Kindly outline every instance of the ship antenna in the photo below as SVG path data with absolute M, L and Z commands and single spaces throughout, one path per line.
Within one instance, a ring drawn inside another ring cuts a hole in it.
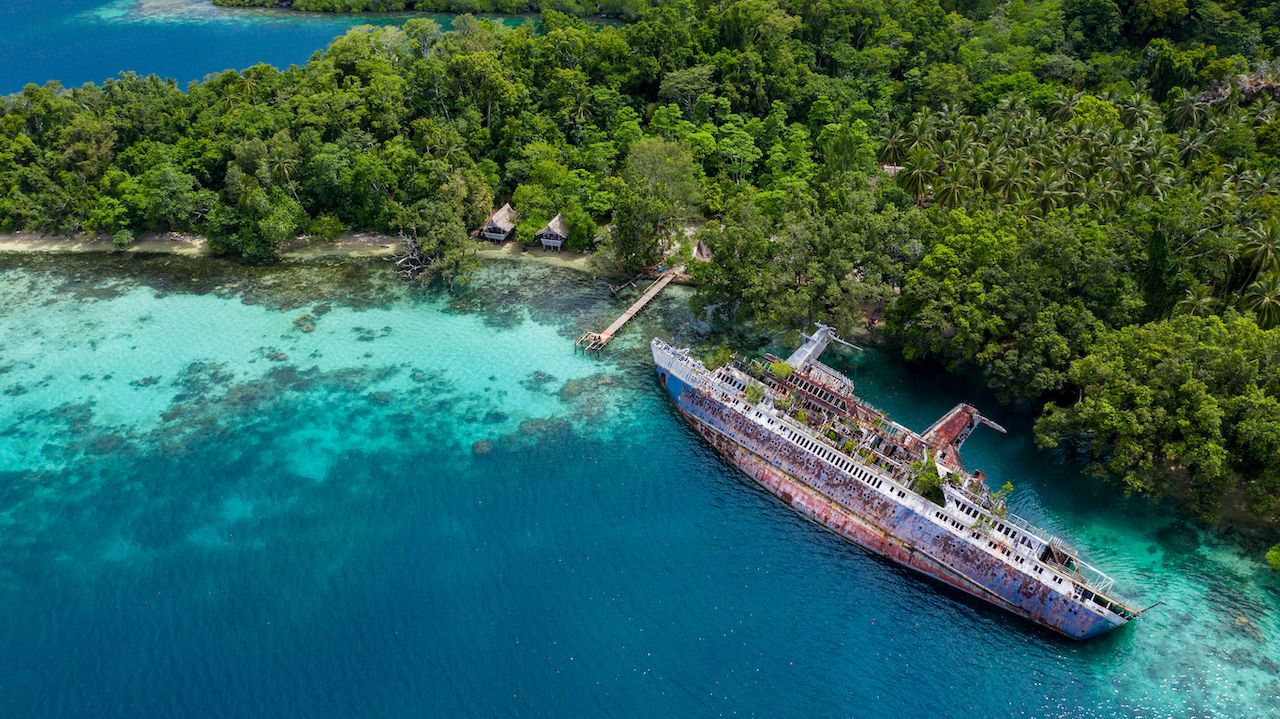
M 866 351 L 862 347 L 847 341 L 840 337 L 832 333 L 831 338 L 838 343 L 859 351 Z

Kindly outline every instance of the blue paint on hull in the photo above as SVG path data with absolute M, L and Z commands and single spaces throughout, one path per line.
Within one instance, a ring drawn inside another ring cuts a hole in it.
M 910 548 L 906 562 L 825 522 L 843 536 L 882 557 L 941 580 L 972 595 L 1074 639 L 1088 639 L 1122 626 L 1091 610 L 1070 596 L 1071 584 L 1063 581 L 1062 592 L 1056 591 L 1029 573 L 1011 566 L 967 542 L 910 507 L 893 502 L 862 482 L 852 482 L 850 495 L 836 499 L 844 511 L 898 541 L 895 549 Z M 708 400 L 675 375 L 658 366 L 658 374 L 665 390 L 687 419 L 711 441 L 717 434 L 806 486 L 821 492 L 820 484 L 802 480 L 810 472 L 786 458 L 790 448 L 784 440 L 760 428 L 756 436 L 744 436 L 744 430 L 725 421 L 737 414 L 713 400 Z M 722 450 L 723 455 L 767 489 L 768 487 L 751 467 Z M 802 511 L 816 521 L 822 520 Z

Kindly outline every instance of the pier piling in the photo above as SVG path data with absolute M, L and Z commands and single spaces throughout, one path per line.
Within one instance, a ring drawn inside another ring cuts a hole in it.
M 668 270 L 660 275 L 633 304 L 602 332 L 585 332 L 575 343 L 575 347 L 587 351 L 595 352 L 603 349 L 619 330 L 637 314 L 653 299 L 682 271 L 684 267 L 676 267 Z

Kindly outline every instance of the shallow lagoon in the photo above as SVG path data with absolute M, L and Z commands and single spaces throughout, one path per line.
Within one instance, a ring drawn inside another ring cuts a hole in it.
M 1125 630 L 1086 645 L 1067 642 L 904 573 L 837 540 L 752 488 L 682 425 L 653 382 L 644 342 L 653 333 L 699 343 L 679 290 L 648 311 L 598 360 L 574 354 L 571 339 L 627 303 L 583 273 L 510 262 L 490 262 L 470 289 L 454 295 L 401 285 L 380 261 L 251 268 L 177 257 L 0 257 L 0 657 L 0 714 L 7 716 L 513 715 L 707 715 L 1262 717 L 1280 701 L 1280 595 L 1275 578 L 1239 549 L 1142 502 L 1120 500 L 1032 447 L 1024 417 L 1001 416 L 1012 435 L 976 434 L 966 449 L 969 462 L 1017 485 L 1015 510 L 1083 546 L 1133 595 L 1162 605 Z M 960 380 L 916 375 L 882 354 L 831 357 L 853 371 L 867 398 L 918 428 L 961 399 L 992 400 Z

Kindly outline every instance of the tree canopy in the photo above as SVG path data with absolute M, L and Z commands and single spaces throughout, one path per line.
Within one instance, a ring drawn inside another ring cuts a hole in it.
M 541 12 L 518 27 L 461 14 L 448 32 L 424 17 L 398 27 L 355 27 L 305 64 L 282 71 L 265 65 L 212 75 L 183 89 L 158 78 L 127 74 L 98 86 L 30 85 L 0 105 L 0 231 L 103 234 L 127 244 L 138 232 L 175 230 L 205 234 L 216 251 L 262 262 L 297 235 L 330 239 L 351 228 L 414 236 L 439 277 L 460 281 L 474 265 L 468 233 L 498 204 L 510 200 L 521 215 L 516 237 L 525 241 L 556 213 L 565 217 L 571 249 L 600 248 L 607 267 L 630 272 L 701 242 L 711 259 L 688 263 L 698 286 L 694 303 L 715 318 L 781 332 L 818 319 L 848 331 L 883 313 L 888 338 L 908 358 L 981 373 L 1003 400 L 1048 407 L 1040 426 L 1041 442 L 1079 447 L 1132 491 L 1192 494 L 1191 503 L 1217 515 L 1225 498 L 1274 524 L 1276 389 L 1266 377 L 1280 320 L 1280 80 L 1272 60 L 1280 31 L 1269 3 L 1165 0 L 965 0 L 672 0 L 533 3 L 492 0 L 295 0 L 294 8 L 337 11 L 391 9 Z M 594 25 L 578 16 L 597 12 L 627 19 L 623 24 Z

